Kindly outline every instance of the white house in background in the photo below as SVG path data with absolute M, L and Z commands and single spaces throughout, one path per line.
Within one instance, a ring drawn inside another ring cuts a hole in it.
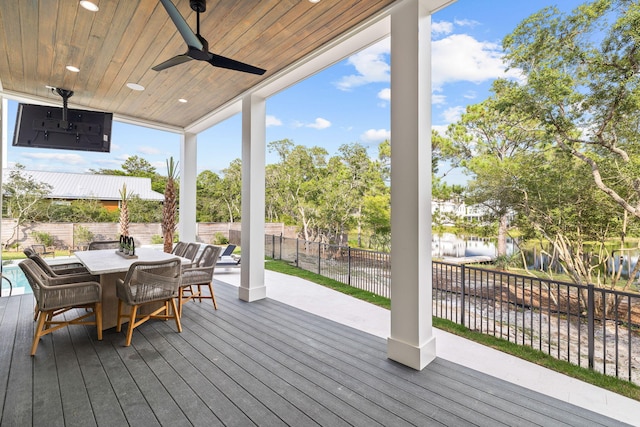
M 453 200 L 432 200 L 432 217 L 434 218 L 439 217 L 445 219 L 440 221 L 441 224 L 447 226 L 454 226 L 453 218 L 463 218 L 468 221 L 481 223 L 485 221 L 485 219 L 491 215 L 489 208 L 481 204 L 467 205 L 461 200 L 451 199 Z M 514 216 L 513 212 L 509 216 L 509 221 L 513 221 Z
M 126 183 L 127 192 L 146 200 L 164 202 L 164 195 L 152 190 L 150 178 L 111 175 L 52 172 L 25 170 L 20 170 L 21 174 L 30 176 L 36 181 L 47 183 L 52 187 L 49 195 L 50 199 L 60 203 L 69 203 L 74 200 L 98 200 L 108 210 L 113 211 L 118 209 L 121 198 L 120 191 Z M 7 183 L 13 169 L 3 169 L 2 182 Z

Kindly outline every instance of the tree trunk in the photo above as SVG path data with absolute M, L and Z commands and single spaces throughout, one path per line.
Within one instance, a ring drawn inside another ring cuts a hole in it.
M 507 255 L 507 237 L 508 219 L 508 215 L 504 213 L 499 219 L 498 231 L 497 242 L 497 256 L 502 257 Z

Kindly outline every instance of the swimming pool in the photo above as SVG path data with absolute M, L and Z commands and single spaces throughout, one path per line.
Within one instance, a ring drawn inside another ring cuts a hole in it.
M 1 280 L 1 296 L 6 296 L 13 295 L 29 294 L 33 292 L 28 282 L 22 271 L 17 264 L 9 264 L 2 267 L 2 275 L 11 281 L 12 285 L 12 289 L 6 280 Z

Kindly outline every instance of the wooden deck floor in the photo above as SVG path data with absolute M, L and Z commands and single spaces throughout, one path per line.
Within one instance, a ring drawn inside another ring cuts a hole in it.
M 42 339 L 35 358 L 29 356 L 34 324 L 32 318 L 33 296 L 0 298 L 0 426 L 123 426 L 183 425 L 274 426 L 284 425 L 297 426 L 402 426 L 529 425 L 560 426 L 622 425 L 616 421 L 438 358 L 420 373 L 387 359 L 384 340 L 268 299 L 250 304 L 237 300 L 237 288 L 217 282 L 219 309 L 215 312 L 209 302 L 186 304 L 183 315 L 183 333 L 177 333 L 173 322 L 151 321 L 135 330 L 131 348 L 123 347 L 124 335 L 108 330 L 102 342 L 96 341 L 94 328 L 78 326 L 62 329 Z

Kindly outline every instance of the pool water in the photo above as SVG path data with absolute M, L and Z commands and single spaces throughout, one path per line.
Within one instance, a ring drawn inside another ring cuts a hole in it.
M 33 292 L 28 282 L 21 269 L 16 264 L 11 264 L 2 266 L 2 275 L 11 281 L 12 285 L 12 290 L 7 280 L 1 279 L 1 296 L 6 296 L 13 295 L 29 294 Z

